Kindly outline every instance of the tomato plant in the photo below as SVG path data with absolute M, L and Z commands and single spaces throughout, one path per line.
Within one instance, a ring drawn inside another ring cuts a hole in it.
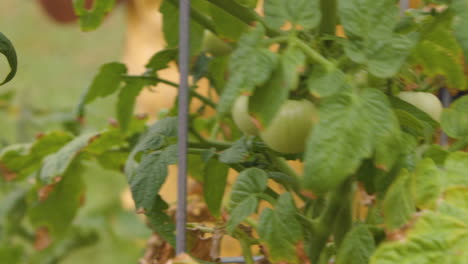
M 223 41 L 215 35 L 209 31 L 205 31 L 203 38 L 203 40 L 202 49 L 206 52 L 211 54 L 214 56 L 219 56 L 228 55 L 232 50 L 231 46 Z
M 220 254 L 219 245 L 225 236 L 239 241 L 244 263 L 253 264 L 258 257 L 267 263 L 336 263 L 340 264 L 435 263 L 463 264 L 468 262 L 467 222 L 468 154 L 467 96 L 463 96 L 443 110 L 437 97 L 429 93 L 404 92 L 414 88 L 422 90 L 444 87 L 459 91 L 466 90 L 467 82 L 463 67 L 468 61 L 467 25 L 468 21 L 468 2 L 463 0 L 443 1 L 426 1 L 428 5 L 401 14 L 394 0 L 268 0 L 261 3 L 262 12 L 255 11 L 256 1 L 193 0 L 190 43 L 191 79 L 190 99 L 196 99 L 203 104 L 190 114 L 188 147 L 191 178 L 203 187 L 189 190 L 192 196 L 187 229 L 190 245 L 183 260 L 216 263 Z M 37 259 L 45 258 L 27 243 L 17 243 L 16 237 L 31 234 L 48 242 L 45 252 L 57 260 L 65 258 L 67 252 L 91 243 L 93 237 L 74 226 L 74 220 L 84 200 L 83 165 L 93 163 L 125 175 L 138 213 L 146 214 L 145 222 L 154 233 L 146 250 L 159 256 L 145 254 L 147 263 L 171 258 L 176 235 L 172 209 L 162 191 L 170 173 L 169 167 L 177 164 L 177 109 L 173 108 L 162 118 L 150 124 L 132 114 L 136 98 L 144 87 L 164 84 L 179 88 L 179 84 L 163 78 L 160 72 L 178 59 L 177 0 L 164 0 L 160 7 L 167 47 L 150 58 L 143 75 L 130 75 L 124 63 L 112 62 L 103 65 L 79 101 L 74 113 L 80 121 L 86 120 L 87 105 L 99 103 L 97 99 L 117 93 L 116 122 L 101 131 L 88 131 L 78 123 L 78 132 L 54 131 L 45 133 L 30 144 L 9 146 L 0 152 L 0 174 L 8 190 L 2 211 L 0 253 L 9 256 L 7 264 L 32 256 Z M 95 29 L 115 1 L 103 1 L 90 11 L 76 3 L 83 30 Z M 12 44 L 0 34 L 0 52 L 8 57 L 12 70 L 6 81 L 11 80 L 16 69 L 16 58 Z M 438 145 L 440 130 L 450 137 L 449 146 Z M 232 44 L 232 52 L 218 46 L 220 38 Z M 208 80 L 207 93 L 200 92 L 201 79 Z M 339 36 L 335 36 L 337 26 L 345 32 Z M 208 42 L 205 32 L 214 37 Z M 296 169 L 292 162 L 303 164 Z

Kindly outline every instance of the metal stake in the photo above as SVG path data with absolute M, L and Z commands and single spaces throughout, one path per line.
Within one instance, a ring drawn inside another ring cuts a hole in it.
M 180 254 L 186 252 L 186 220 L 187 198 L 187 175 L 188 121 L 189 85 L 188 86 L 189 76 L 189 52 L 190 30 L 189 26 L 190 16 L 190 0 L 179 0 L 179 60 L 180 82 L 178 97 L 178 180 L 176 226 L 176 254 Z

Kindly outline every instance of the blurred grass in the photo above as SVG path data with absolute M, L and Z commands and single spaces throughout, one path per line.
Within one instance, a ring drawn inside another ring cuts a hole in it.
M 97 31 L 82 33 L 77 24 L 59 25 L 48 19 L 35 1 L 28 0 L 0 1 L 0 30 L 13 42 L 18 54 L 19 63 L 17 76 L 13 81 L 0 88 L 0 94 L 8 90 L 13 90 L 16 94 L 11 106 L 5 111 L 0 110 L 0 148 L 7 144 L 31 141 L 36 133 L 60 128 L 60 122 L 64 115 L 71 113 L 78 101 L 80 96 L 102 64 L 112 61 L 119 61 L 123 50 L 125 27 L 125 14 L 123 8 L 117 9 Z M 126 186 L 126 180 L 124 175 L 104 170 L 91 163 L 85 174 L 86 186 L 86 203 L 77 216 L 74 224 L 97 229 L 101 238 L 96 245 L 75 251 L 61 263 L 70 264 L 94 263 L 107 264 L 120 264 L 137 263 L 137 259 L 143 255 L 144 240 L 150 233 L 134 213 L 121 209 L 120 194 Z M 99 129 L 107 126 L 107 118 L 114 116 L 113 104 L 115 97 L 94 102 L 88 110 L 88 129 Z M 0 74 L 8 72 L 6 61 L 0 56 Z
M 13 43 L 17 50 L 19 62 L 17 76 L 12 82 L 0 88 L 0 92 L 10 89 L 17 91 L 14 103 L 15 107 L 8 112 L 0 115 L 0 120 L 8 128 L 0 133 L 0 138 L 9 142 L 20 141 L 29 141 L 36 132 L 51 129 L 61 118 L 56 112 L 66 112 L 72 110 L 76 104 L 81 94 L 90 82 L 101 64 L 111 61 L 120 61 L 124 42 L 125 24 L 124 10 L 120 8 L 113 12 L 98 30 L 91 32 L 81 32 L 77 24 L 60 25 L 48 19 L 36 1 L 26 0 L 0 1 L 0 29 Z M 113 116 L 112 99 L 95 103 L 90 110 L 90 124 L 96 127 L 101 127 L 108 117 Z M 5 63 L 2 58 L 1 73 L 5 72 Z

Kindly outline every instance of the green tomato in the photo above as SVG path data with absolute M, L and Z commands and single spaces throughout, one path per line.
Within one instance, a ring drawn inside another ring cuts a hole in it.
M 318 120 L 318 112 L 315 106 L 310 102 L 306 100 L 288 100 L 283 104 L 274 118 L 266 129 L 259 134 L 268 147 L 278 152 L 291 154 L 303 152 L 305 149 L 305 144 L 308 137 L 313 126 Z
M 232 51 L 232 47 L 227 43 L 222 40 L 212 33 L 210 31 L 206 30 L 204 33 L 203 42 L 202 47 L 205 52 L 209 53 L 214 56 L 222 56 L 227 55 Z
M 258 135 L 258 129 L 253 122 L 251 117 L 248 112 L 248 105 L 249 97 L 244 95 L 238 97 L 233 106 L 232 111 L 232 115 L 234 122 L 237 126 L 244 134 L 253 135 Z
M 434 95 L 430 93 L 422 92 L 408 92 L 400 92 L 397 96 L 404 101 L 413 105 L 421 110 L 426 113 L 435 120 L 439 122 L 443 107 L 439 99 Z

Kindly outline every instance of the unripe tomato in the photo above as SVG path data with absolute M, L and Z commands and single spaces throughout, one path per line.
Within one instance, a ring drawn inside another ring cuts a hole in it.
M 434 95 L 430 93 L 422 92 L 408 92 L 400 92 L 397 96 L 404 101 L 413 105 L 426 113 L 435 120 L 439 122 L 443 107 L 439 99 Z
M 308 137 L 313 126 L 318 120 L 318 112 L 315 106 L 310 102 L 306 100 L 287 100 L 282 106 L 267 128 L 259 134 L 268 147 L 278 152 L 287 153 L 299 153 L 305 151 L 305 144 Z
M 232 111 L 232 115 L 234 122 L 237 126 L 244 134 L 253 135 L 258 135 L 258 130 L 254 123 L 252 121 L 251 117 L 248 112 L 248 105 L 249 97 L 244 95 L 238 97 L 233 106 Z
M 220 56 L 227 55 L 232 51 L 232 47 L 227 43 L 222 40 L 212 33 L 209 31 L 207 29 L 204 33 L 203 42 L 202 47 L 205 52 L 209 53 L 214 56 Z

